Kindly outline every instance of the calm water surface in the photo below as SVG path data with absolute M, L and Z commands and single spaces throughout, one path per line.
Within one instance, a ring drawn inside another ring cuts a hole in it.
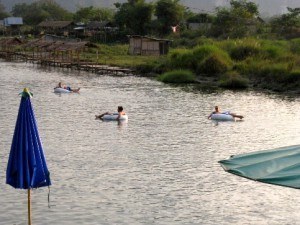
M 0 225 L 27 224 L 27 192 L 23 190 L 16 190 L 5 184 L 5 173 L 20 100 L 18 94 L 25 87 L 29 87 L 35 96 L 32 100 L 52 181 L 49 208 L 47 199 L 48 188 L 33 189 L 32 198 L 33 224 L 61 224 L 65 225 L 84 224 L 90 225 L 107 224 L 226 224 L 300 224 L 300 190 L 292 189 L 255 182 L 225 173 L 217 161 L 227 158 L 231 155 L 291 145 L 300 144 L 300 100 L 297 98 L 251 92 L 211 91 L 202 91 L 192 86 L 182 87 L 170 86 L 150 79 L 138 77 L 116 77 L 91 74 L 83 72 L 42 68 L 29 64 L 0 62 L 0 131 Z M 239 113 L 245 116 L 244 122 L 222 122 L 217 124 L 207 119 L 207 115 L 213 110 L 214 105 L 219 105 L 224 109 Z M 123 105 L 129 117 L 128 123 L 104 122 L 94 119 L 95 115 L 107 111 L 115 111 L 118 105 Z M 80 94 L 53 94 L 53 87 L 60 81 L 82 89 Z

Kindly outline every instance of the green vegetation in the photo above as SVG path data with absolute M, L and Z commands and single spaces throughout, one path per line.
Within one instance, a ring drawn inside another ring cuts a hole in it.
M 12 9 L 12 14 L 13 16 L 22 17 L 25 23 L 25 24 L 34 26 L 45 20 L 71 20 L 72 18 L 72 13 L 71 13 L 64 9 L 58 4 L 54 1 L 48 0 L 39 0 L 41 1 L 34 2 L 30 4 L 23 3 L 19 3 L 15 5 Z
M 160 75 L 157 79 L 165 83 L 191 83 L 195 82 L 196 77 L 194 73 L 188 70 L 172 70 L 174 71 L 167 72 Z
M 248 79 L 243 77 L 238 73 L 235 71 L 231 71 L 233 72 L 230 72 L 221 77 L 221 78 L 219 82 L 219 86 L 224 88 L 235 89 L 243 89 L 248 87 L 249 85 L 249 81 Z
M 81 60 L 91 62 L 107 65 L 124 67 L 131 68 L 142 68 L 140 69 L 147 67 L 148 64 L 153 64 L 158 60 L 156 56 L 140 56 L 128 55 L 128 50 L 129 46 L 124 44 L 107 45 L 103 44 L 98 44 L 95 49 L 95 47 L 91 48 L 81 56 Z M 150 70 L 149 69 L 144 72 L 150 72 Z M 151 71 L 154 67 L 154 65 L 151 69 Z

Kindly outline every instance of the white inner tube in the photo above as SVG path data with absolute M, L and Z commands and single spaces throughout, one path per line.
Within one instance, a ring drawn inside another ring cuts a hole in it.
M 228 114 L 222 113 L 216 113 L 218 114 L 213 114 L 211 117 L 212 120 L 227 121 L 233 121 L 235 120 L 234 117 Z
M 101 118 L 104 120 L 117 120 L 118 115 L 119 114 L 116 113 L 112 114 L 105 115 Z M 119 120 L 128 120 L 128 116 L 127 115 L 124 115 L 120 116 Z
M 54 93 L 70 93 L 72 92 L 68 90 L 63 88 L 54 88 Z

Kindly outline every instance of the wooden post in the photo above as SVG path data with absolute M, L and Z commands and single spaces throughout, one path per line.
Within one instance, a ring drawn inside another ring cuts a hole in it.
M 28 190 L 28 225 L 31 225 L 31 201 L 30 188 Z

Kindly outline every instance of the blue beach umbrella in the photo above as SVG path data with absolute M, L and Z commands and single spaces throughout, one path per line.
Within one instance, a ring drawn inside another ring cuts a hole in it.
M 6 174 L 6 183 L 17 189 L 28 189 L 28 224 L 31 224 L 30 189 L 43 187 L 51 185 L 50 174 L 47 167 L 42 144 L 39 136 L 37 124 L 31 102 L 32 92 L 31 94 L 27 88 L 21 93 L 21 101 L 11 147 Z
M 219 162 L 225 171 L 233 174 L 253 180 L 265 183 L 288 187 L 300 189 L 300 145 L 294 145 L 290 146 L 267 150 L 260 151 L 244 154 L 232 156 L 228 159 L 219 161 Z

